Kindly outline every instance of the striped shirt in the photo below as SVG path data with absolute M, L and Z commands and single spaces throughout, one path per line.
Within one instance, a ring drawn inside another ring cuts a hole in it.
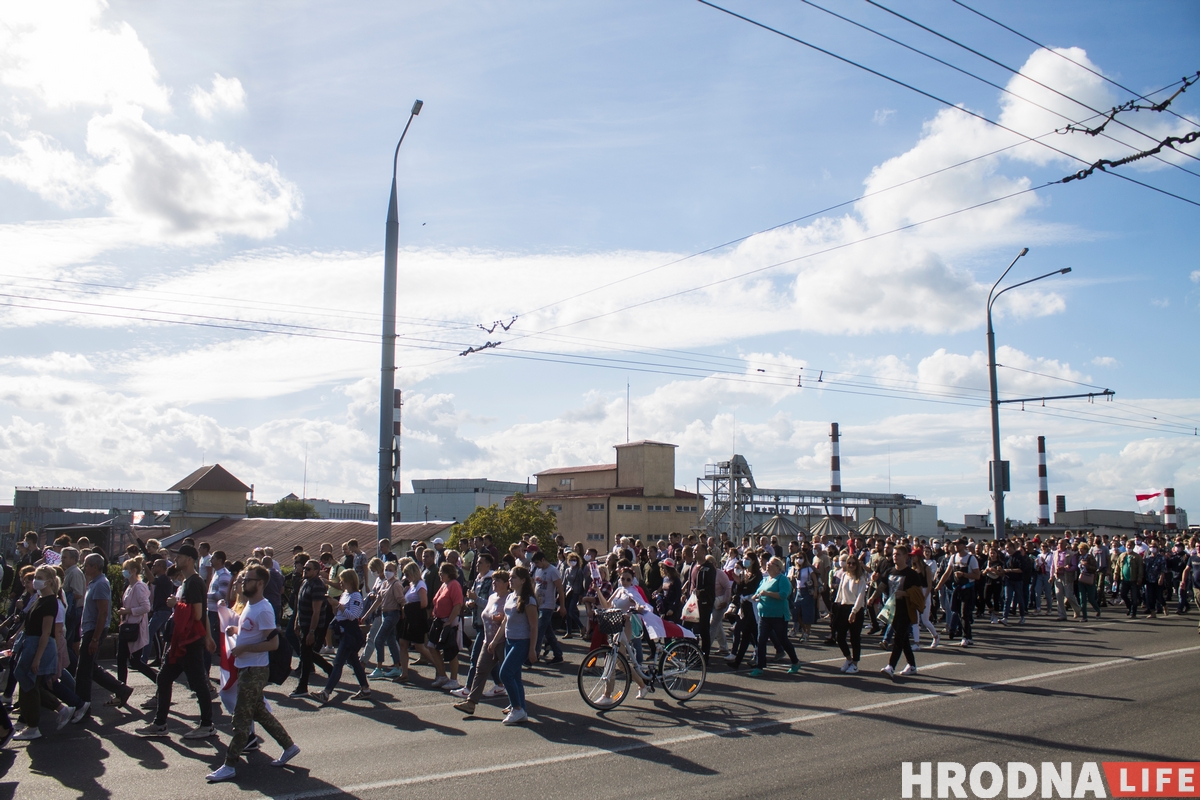
M 346 621 L 359 619 L 363 615 L 364 609 L 362 597 L 358 591 L 352 592 L 343 592 L 339 599 L 339 608 L 334 620 Z

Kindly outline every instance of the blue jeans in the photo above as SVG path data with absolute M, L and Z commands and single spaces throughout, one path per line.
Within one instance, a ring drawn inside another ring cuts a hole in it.
M 507 692 L 508 699 L 514 709 L 525 709 L 525 696 L 523 684 L 521 678 L 521 671 L 529 652 L 529 639 L 506 641 L 504 658 L 499 670 L 501 680 Z
M 374 642 L 377 663 L 382 666 L 385 645 L 390 652 L 393 660 L 393 666 L 399 667 L 401 662 L 400 649 L 396 631 L 403 612 L 398 610 L 383 612 L 381 625 L 375 637 Z
M 551 649 L 555 659 L 562 659 L 562 649 L 558 642 L 552 624 L 554 609 L 538 609 L 538 628 L 537 639 L 539 653 L 547 644 Z
M 476 674 L 476 666 L 479 660 L 479 657 L 485 645 L 485 637 L 482 625 L 475 629 L 475 637 L 470 656 L 470 664 L 464 684 L 465 686 L 469 687 L 473 686 L 473 682 Z M 500 685 L 502 682 L 500 675 L 500 662 L 496 661 L 491 672 L 490 676 L 494 683 Z
M 1014 613 L 1019 612 L 1019 616 L 1023 619 L 1027 615 L 1026 597 L 1023 584 L 1006 581 L 1004 585 L 1004 597 L 1003 616 L 1006 620 L 1010 613 Z
M 153 613 L 150 618 L 148 626 L 149 641 L 143 652 L 143 661 L 151 661 L 161 657 L 164 646 L 159 640 L 158 636 L 171 617 L 172 612 L 165 608 Z
M 360 632 L 342 633 L 334 661 L 329 672 L 328 679 L 324 691 L 331 694 L 336 688 L 340 680 L 344 665 L 349 663 L 359 684 L 360 688 L 370 688 L 358 652 L 363 648 L 364 640 Z M 352 622 L 347 625 L 356 626 L 357 622 Z

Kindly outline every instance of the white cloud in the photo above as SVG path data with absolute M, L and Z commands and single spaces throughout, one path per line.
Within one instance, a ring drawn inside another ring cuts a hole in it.
M 225 78 L 219 74 L 215 74 L 212 83 L 212 91 L 207 91 L 198 86 L 194 87 L 191 94 L 191 103 L 195 111 L 205 119 L 211 119 L 216 111 L 239 111 L 245 108 L 246 93 L 238 78 Z
M 298 188 L 282 177 L 275 165 L 259 162 L 243 149 L 231 149 L 223 143 L 157 130 L 143 120 L 140 108 L 124 106 L 92 119 L 88 126 L 88 153 L 103 162 L 96 174 L 96 185 L 110 197 L 110 208 L 116 216 L 140 220 L 165 235 L 206 241 L 222 234 L 238 234 L 258 238 L 272 236 L 298 215 L 301 200 Z
M 873 124 L 880 125 L 885 125 L 896 113 L 896 109 L 877 109 L 874 113 L 872 119 Z
M 6 132 L 0 132 L 1 136 L 18 151 L 15 155 L 0 158 L 0 176 L 34 192 L 44 199 L 67 209 L 84 207 L 96 201 L 96 193 L 92 180 L 93 166 L 79 161 L 73 152 L 65 149 L 51 137 L 34 131 L 23 139 L 16 139 Z
M 1190 280 L 1195 283 L 1200 283 L 1200 270 L 1196 270 L 1190 273 Z
M 161 84 L 149 52 L 128 23 L 106 20 L 108 3 L 101 0 L 4 0 L 0 7 L 0 84 L 29 91 L 51 109 L 81 105 L 105 106 L 120 103 L 132 103 L 158 111 L 168 111 L 170 91 Z
M 1091 362 L 1094 365 L 1104 367 L 1116 367 L 1120 366 L 1120 362 L 1112 356 L 1098 356 L 1093 358 Z
M 1154 298 L 1150 301 L 1153 306 L 1160 308 L 1165 308 L 1169 307 L 1170 303 L 1170 298 Z

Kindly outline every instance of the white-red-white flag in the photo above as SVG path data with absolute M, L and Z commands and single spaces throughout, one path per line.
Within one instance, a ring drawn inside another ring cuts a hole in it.
M 1154 488 L 1135 493 L 1135 497 L 1139 510 L 1144 513 L 1152 510 L 1156 510 L 1161 508 L 1163 501 L 1163 494 L 1161 490 Z

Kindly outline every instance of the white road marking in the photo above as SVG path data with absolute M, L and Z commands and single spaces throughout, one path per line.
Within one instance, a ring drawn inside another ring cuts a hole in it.
M 1116 666 L 1124 666 L 1176 655 L 1200 651 L 1200 645 L 1137 656 L 1128 656 L 939 692 L 894 699 L 846 709 L 812 713 L 778 720 L 770 720 L 734 727 L 724 731 L 702 731 L 667 738 L 633 742 L 613 748 L 585 748 L 577 752 L 505 764 L 443 772 L 353 785 L 342 788 L 330 787 L 312 791 L 280 796 L 275 800 L 307 800 L 454 779 L 570 762 L 608 755 L 615 755 L 652 747 L 659 748 L 756 731 L 766 728 L 785 726 L 896 707 L 929 700 L 966 694 L 970 692 L 1052 678 Z

